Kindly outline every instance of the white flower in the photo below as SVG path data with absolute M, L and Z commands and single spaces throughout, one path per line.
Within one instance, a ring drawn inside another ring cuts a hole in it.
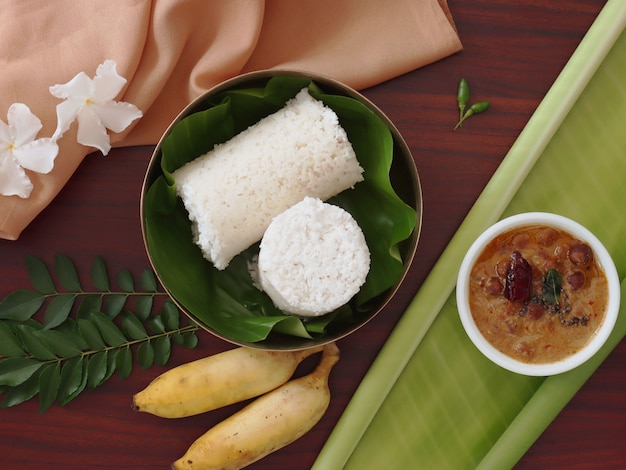
M 66 100 L 56 106 L 58 123 L 53 139 L 58 139 L 67 131 L 74 120 L 78 119 L 78 126 L 77 139 L 79 143 L 99 149 L 106 156 L 111 147 L 107 129 L 117 132 L 121 132 L 129 126 L 132 121 L 142 116 L 141 111 L 131 103 L 113 101 L 126 83 L 126 79 L 117 74 L 115 61 L 108 60 L 98 66 L 95 77 L 91 79 L 83 72 L 78 73 L 75 77 L 65 84 L 50 86 L 50 92 L 53 96 Z
M 50 138 L 34 139 L 43 126 L 40 119 L 35 116 L 25 104 L 19 103 L 14 103 L 9 108 L 7 115 L 8 124 L 0 119 L 0 194 L 7 196 L 16 195 L 23 198 L 28 198 L 33 188 L 33 184 L 24 169 L 44 174 L 48 173 L 53 169 L 55 159 L 58 153 L 58 146 L 55 140 Z

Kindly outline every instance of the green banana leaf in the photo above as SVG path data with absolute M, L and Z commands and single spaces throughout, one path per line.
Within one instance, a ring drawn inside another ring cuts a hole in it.
M 356 392 L 315 462 L 314 469 L 409 468 L 457 469 L 472 468 L 502 470 L 513 466 L 626 334 L 626 309 L 623 302 L 615 329 L 604 347 L 588 362 L 571 371 L 547 378 L 522 376 L 500 368 L 481 355 L 464 333 L 455 304 L 454 289 L 458 268 L 467 249 L 480 232 L 503 217 L 530 210 L 560 213 L 584 224 L 602 240 L 615 261 L 622 284 L 622 299 L 626 298 L 626 219 L 624 212 L 626 166 L 624 120 L 626 113 L 626 89 L 623 78 L 623 58 L 626 53 L 626 3 L 621 0 L 609 1 L 484 190 L 408 308 Z
M 319 337 L 358 322 L 377 299 L 396 284 L 406 269 L 406 253 L 402 254 L 401 243 L 409 238 L 415 229 L 417 218 L 416 208 L 404 202 L 392 187 L 390 172 L 397 147 L 390 129 L 376 113 L 354 98 L 326 93 L 312 80 L 297 77 L 279 76 L 258 85 L 224 91 L 208 97 L 199 110 L 185 117 L 172 128 L 160 147 L 160 170 L 147 189 L 143 205 L 146 242 L 156 271 L 167 290 L 199 322 L 233 341 L 247 343 L 263 341 L 272 332 L 303 338 Z M 364 172 L 364 181 L 328 201 L 349 211 L 363 230 L 371 255 L 370 272 L 362 289 L 349 304 L 328 315 L 306 321 L 283 312 L 275 307 L 268 296 L 255 288 L 247 265 L 258 251 L 258 243 L 234 258 L 225 270 L 219 271 L 203 258 L 199 249 L 192 241 L 191 225 L 181 200 L 177 198 L 172 173 L 186 163 L 212 149 L 214 145 L 225 141 L 282 107 L 304 87 L 308 87 L 310 94 L 325 103 L 335 111 L 353 146 Z

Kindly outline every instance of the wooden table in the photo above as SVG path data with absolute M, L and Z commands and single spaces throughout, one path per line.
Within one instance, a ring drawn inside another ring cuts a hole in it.
M 307 436 L 259 462 L 253 469 L 302 469 L 310 467 L 365 373 L 396 323 L 461 222 L 603 6 L 604 0 L 449 0 L 450 6 L 465 48 L 463 52 L 363 92 L 395 122 L 414 154 L 423 187 L 424 210 L 423 229 L 416 257 L 407 280 L 395 300 L 380 315 L 349 338 L 341 341 L 342 359 L 331 375 L 332 403 L 325 417 Z M 94 391 L 83 393 L 65 408 L 55 406 L 40 416 L 36 399 L 0 412 L 0 463 L 3 468 L 35 469 L 74 468 L 166 468 L 207 428 L 234 410 L 229 408 L 206 415 L 171 422 L 131 411 L 131 396 L 168 367 L 230 348 L 228 344 L 203 332 L 197 349 L 174 348 L 171 360 L 166 368 L 155 366 L 145 371 L 136 366 L 126 381 L 115 376 Z M 58 198 L 28 227 L 18 242 L 0 241 L 0 297 L 18 288 L 30 287 L 24 257 L 32 254 L 51 264 L 57 252 L 72 258 L 86 283 L 93 258 L 102 255 L 111 274 L 127 268 L 136 278 L 149 266 L 140 231 L 138 202 L 143 175 L 152 147 L 116 149 L 107 157 L 90 154 Z M 521 460 L 517 468 L 626 468 L 626 375 L 622 369 L 626 358 L 626 342 L 622 342 Z M 468 121 L 460 131 L 451 132 L 458 115 L 455 96 L 458 80 L 462 75 L 470 81 L 473 100 L 490 99 L 493 109 Z

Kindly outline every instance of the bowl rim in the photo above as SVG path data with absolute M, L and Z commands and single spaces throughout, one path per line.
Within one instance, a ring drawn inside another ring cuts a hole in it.
M 527 212 L 510 216 L 493 224 L 479 235 L 467 251 L 458 273 L 456 295 L 458 312 L 465 331 L 478 350 L 499 366 L 516 373 L 531 376 L 548 376 L 562 373 L 579 366 L 595 355 L 604 344 L 614 328 L 620 308 L 620 284 L 618 274 L 613 259 L 604 245 L 588 228 L 570 218 L 550 212 Z M 543 225 L 561 229 L 590 245 L 598 263 L 605 273 L 607 279 L 609 298 L 604 321 L 585 347 L 572 355 L 557 362 L 533 364 L 516 360 L 495 348 L 479 331 L 473 319 L 469 304 L 469 274 L 475 262 L 485 247 L 495 236 L 512 229 L 532 225 Z
M 342 339 L 358 330 L 379 314 L 386 307 L 405 281 L 415 257 L 423 225 L 423 189 L 415 160 L 408 145 L 396 126 L 386 114 L 369 99 L 348 85 L 329 76 L 299 69 L 268 69 L 244 73 L 227 79 L 198 95 L 177 114 L 163 132 L 152 153 L 145 172 L 141 188 L 139 208 L 142 237 L 150 265 L 166 293 L 183 314 L 197 322 L 202 329 L 223 340 L 236 345 L 268 350 L 299 350 L 314 347 Z M 203 109 L 203 103 L 207 97 L 226 90 L 233 87 L 260 80 L 268 80 L 276 76 L 298 77 L 305 78 L 331 88 L 335 91 L 361 102 L 387 126 L 400 152 L 408 157 L 403 163 L 411 174 L 412 200 L 405 202 L 413 206 L 416 212 L 415 226 L 411 235 L 404 241 L 406 252 L 403 261 L 404 267 L 395 284 L 391 286 L 376 309 L 364 316 L 362 320 L 349 327 L 322 340 L 295 339 L 295 344 L 284 346 L 274 346 L 267 343 L 268 339 L 252 343 L 237 341 L 227 337 L 197 319 L 194 314 L 185 308 L 164 284 L 151 256 L 146 236 L 144 198 L 155 173 L 158 173 L 162 144 L 178 123 L 188 115 Z

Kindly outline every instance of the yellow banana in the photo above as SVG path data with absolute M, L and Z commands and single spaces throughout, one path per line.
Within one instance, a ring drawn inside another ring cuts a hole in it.
M 322 346 L 300 351 L 271 351 L 240 347 L 175 367 L 157 377 L 143 390 L 133 396 L 133 409 L 166 418 L 179 418 L 195 415 L 255 397 L 274 389 L 289 380 L 300 362 L 309 356 L 322 350 Z
M 330 402 L 330 392 L 328 386 L 328 377 L 332 368 L 339 359 L 339 349 L 332 343 L 325 346 L 320 363 L 312 373 L 290 381 L 276 389 L 260 397 L 227 419 L 217 424 L 194 442 L 180 459 L 172 464 L 172 469 L 179 470 L 240 469 L 291 443 L 309 431 L 323 416 Z

